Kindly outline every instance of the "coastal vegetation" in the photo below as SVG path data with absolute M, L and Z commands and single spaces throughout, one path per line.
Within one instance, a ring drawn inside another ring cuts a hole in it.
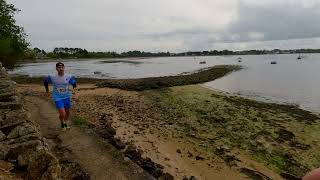
M 216 93 L 201 87 L 192 85 L 145 92 L 146 96 L 152 99 L 153 104 L 156 104 L 162 112 L 162 119 L 177 127 L 178 131 L 182 132 L 200 146 L 201 146 L 221 157 L 232 166 L 236 165 L 239 157 L 235 154 L 230 155 L 230 152 L 241 152 L 253 159 L 267 166 L 285 178 L 290 179 L 299 179 L 310 170 L 319 166 L 319 157 L 317 153 L 319 138 L 315 133 L 320 126 L 319 122 L 320 117 L 310 112 L 302 110 L 295 106 L 269 103 L 264 103 L 233 96 L 227 96 L 222 94 Z
M 26 35 L 23 28 L 17 25 L 13 15 L 20 11 L 11 4 L 9 4 L 4 0 L 0 0 L 0 60 L 4 67 L 9 68 L 13 68 L 16 63 L 20 60 L 22 59 L 29 44 L 26 40 Z

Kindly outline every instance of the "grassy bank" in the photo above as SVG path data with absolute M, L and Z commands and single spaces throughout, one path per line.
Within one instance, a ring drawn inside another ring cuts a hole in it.
M 242 152 L 252 159 L 261 163 L 288 179 L 293 179 L 301 177 L 309 170 L 320 166 L 320 158 L 319 154 L 320 146 L 320 117 L 307 111 L 302 110 L 297 107 L 293 106 L 259 102 L 238 97 L 234 97 L 217 94 L 210 90 L 197 86 L 183 86 L 158 90 L 146 91 L 145 95 L 151 99 L 155 105 L 161 109 L 162 119 L 178 127 L 177 129 L 188 136 L 201 146 L 212 152 L 220 156 L 232 165 L 232 161 L 236 161 L 237 157 L 224 156 L 227 151 L 238 151 Z
M 101 83 L 97 83 L 98 87 L 105 87 L 122 89 L 127 90 L 132 90 L 139 91 L 151 89 L 157 89 L 167 87 L 186 85 L 202 83 L 215 80 L 216 79 L 222 77 L 231 72 L 240 69 L 240 66 L 224 65 L 220 65 L 218 66 L 210 67 L 191 74 L 185 75 L 170 76 L 160 77 L 145 78 L 137 79 L 117 79 L 107 80 Z

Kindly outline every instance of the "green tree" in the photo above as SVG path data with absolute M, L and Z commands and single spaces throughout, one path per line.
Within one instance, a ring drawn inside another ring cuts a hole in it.
M 25 39 L 26 38 L 26 34 L 24 32 L 23 28 L 17 25 L 16 26 L 16 21 L 14 18 L 14 16 L 19 10 L 14 7 L 14 5 L 6 3 L 6 1 L 4 0 L 0 0 L 0 60 L 5 67 L 9 68 L 13 68 L 16 63 L 23 57 L 25 50 L 27 50 L 28 45 L 29 45 Z

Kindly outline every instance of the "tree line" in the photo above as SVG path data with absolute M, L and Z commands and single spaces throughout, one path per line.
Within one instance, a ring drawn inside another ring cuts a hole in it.
M 253 50 L 235 51 L 225 50 L 217 51 L 219 50 L 205 51 L 191 51 L 178 53 L 162 52 L 155 53 L 149 52 L 139 51 L 137 50 L 119 53 L 115 52 L 91 52 L 81 48 L 76 48 L 60 47 L 55 49 L 51 52 L 46 53 L 45 51 L 38 48 L 33 48 L 33 56 L 26 56 L 25 59 L 43 59 L 76 58 L 116 58 L 139 57 L 157 57 L 180 56 L 210 56 L 233 55 L 251 55 L 274 54 L 282 54 L 305 53 L 320 53 L 320 49 L 306 49 L 284 50 L 279 49 L 269 50 Z
M 29 44 L 26 40 L 26 35 L 23 28 L 17 25 L 16 26 L 16 21 L 14 18 L 14 16 L 19 10 L 15 8 L 13 4 L 9 4 L 4 0 L 0 0 L 0 60 L 3 65 L 4 66 L 8 68 L 13 68 L 16 63 L 19 59 L 23 58 Z

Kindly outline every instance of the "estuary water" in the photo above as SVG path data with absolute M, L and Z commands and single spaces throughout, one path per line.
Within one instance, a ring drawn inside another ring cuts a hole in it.
M 192 72 L 207 67 L 224 64 L 235 64 L 242 65 L 243 69 L 211 82 L 204 83 L 203 86 L 249 98 L 270 102 L 294 104 L 298 105 L 302 108 L 316 112 L 320 112 L 320 54 L 305 54 L 301 60 L 297 60 L 297 54 L 287 54 L 283 55 L 259 55 L 237 56 L 177 57 L 146 58 L 128 59 L 114 59 L 110 60 L 106 59 L 59 60 L 65 63 L 67 73 L 73 74 L 78 77 L 86 77 L 104 79 L 112 78 L 115 79 L 153 77 L 175 75 L 187 72 Z M 35 76 L 43 76 L 48 74 L 55 73 L 55 62 L 43 62 L 41 63 L 32 63 L 24 64 L 20 67 L 8 72 L 12 74 Z M 273 60 L 277 64 L 270 64 Z M 201 61 L 205 61 L 205 64 L 200 64 Z

